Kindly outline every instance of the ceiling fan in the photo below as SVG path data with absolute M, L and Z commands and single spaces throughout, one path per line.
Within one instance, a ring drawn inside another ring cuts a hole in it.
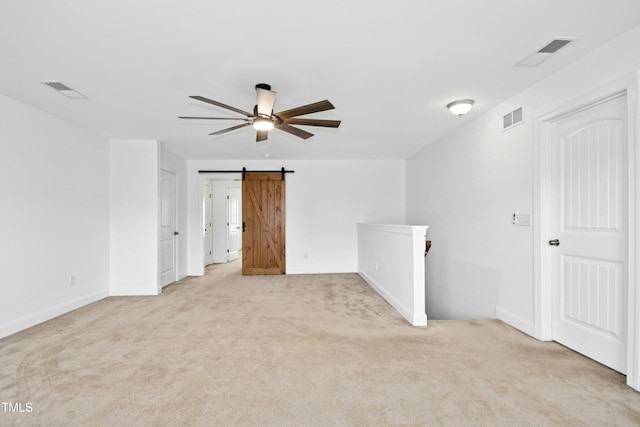
M 180 116 L 180 119 L 230 120 L 240 120 L 244 123 L 215 132 L 208 135 L 219 135 L 249 126 L 253 126 L 257 130 L 256 142 L 261 142 L 268 139 L 268 131 L 275 128 L 294 135 L 303 139 L 309 139 L 313 134 L 291 125 L 316 126 L 336 128 L 340 126 L 341 120 L 333 120 L 298 118 L 301 116 L 322 111 L 330 110 L 336 108 L 327 100 L 321 101 L 287 110 L 276 113 L 273 112 L 276 92 L 271 91 L 271 85 L 260 83 L 255 86 L 257 94 L 257 103 L 251 113 L 233 107 L 201 96 L 189 96 L 191 98 L 239 113 L 247 117 L 239 118 L 217 117 L 202 117 Z

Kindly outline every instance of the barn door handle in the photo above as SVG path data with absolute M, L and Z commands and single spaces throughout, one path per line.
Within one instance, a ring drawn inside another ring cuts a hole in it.
M 559 246 L 560 244 L 559 240 L 557 239 L 553 239 L 548 241 L 549 245 L 554 246 Z

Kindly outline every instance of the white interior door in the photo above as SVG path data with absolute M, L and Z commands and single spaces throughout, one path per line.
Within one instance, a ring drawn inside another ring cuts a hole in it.
M 204 252 L 204 265 L 206 266 L 213 263 L 213 192 L 211 183 L 205 182 L 203 185 L 203 218 Z
M 242 210 L 241 206 L 242 194 L 241 188 L 227 187 L 227 261 L 229 262 L 238 258 L 240 249 L 242 246 L 241 240 L 242 236 L 241 228 L 242 218 Z
M 160 281 L 162 287 L 177 280 L 177 240 L 178 232 L 176 222 L 176 175 L 162 169 L 161 175 L 160 226 Z
M 626 372 L 627 317 L 628 213 L 626 136 L 626 96 L 621 96 L 565 118 L 556 123 L 556 143 L 554 147 L 553 188 L 557 190 L 549 244 L 555 246 L 551 252 L 551 266 L 553 310 L 552 334 L 554 340 L 622 373 Z

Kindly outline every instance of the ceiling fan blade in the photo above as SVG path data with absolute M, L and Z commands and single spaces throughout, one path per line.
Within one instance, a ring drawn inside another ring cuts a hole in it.
M 275 101 L 276 92 L 266 89 L 260 87 L 256 87 L 257 97 L 257 111 L 259 115 L 264 116 L 270 117 L 273 113 L 273 109 Z
M 330 110 L 336 108 L 328 100 L 325 100 L 299 107 L 288 110 L 274 114 L 282 119 L 304 115 L 322 111 Z
M 251 125 L 251 123 L 244 123 L 239 125 L 228 128 L 215 132 L 208 134 L 211 135 L 219 135 L 238 129 Z
M 264 130 L 258 130 L 256 134 L 256 142 L 258 143 L 264 141 L 268 139 L 268 131 Z
M 327 120 L 317 119 L 295 118 L 288 118 L 284 119 L 284 123 L 292 125 L 297 125 L 316 126 L 336 128 L 341 124 L 341 120 Z
M 276 125 L 276 128 L 281 130 L 292 134 L 303 139 L 307 139 L 313 136 L 314 135 L 310 133 L 301 129 L 291 126 L 285 123 L 280 123 L 282 124 Z
M 248 117 L 253 117 L 253 114 L 247 112 L 236 108 L 201 96 L 190 96 L 190 98 L 194 99 L 214 105 L 223 108 L 242 114 Z
M 180 116 L 177 118 L 184 119 L 196 119 L 217 120 L 240 120 L 247 121 L 248 123 L 249 119 L 247 118 L 239 118 L 219 117 L 200 117 L 184 116 Z

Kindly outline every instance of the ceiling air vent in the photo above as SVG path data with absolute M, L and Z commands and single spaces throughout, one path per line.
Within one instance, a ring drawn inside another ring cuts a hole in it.
M 534 53 L 516 63 L 516 66 L 534 67 L 539 65 L 548 59 L 562 48 L 577 40 L 576 38 L 556 38 Z
M 520 107 L 503 116 L 503 130 L 509 129 L 523 122 L 523 109 L 524 108 Z
M 76 99 L 82 99 L 87 97 L 74 90 L 62 83 L 58 81 L 44 81 L 42 83 L 52 88 L 69 98 Z
M 570 39 L 555 39 L 539 50 L 538 53 L 555 53 L 560 49 L 568 44 L 572 42 L 572 40 Z

